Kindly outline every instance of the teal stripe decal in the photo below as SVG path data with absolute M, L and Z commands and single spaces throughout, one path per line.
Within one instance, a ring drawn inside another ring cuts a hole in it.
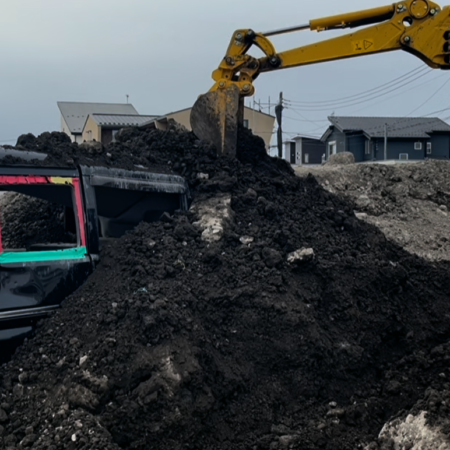
M 78 259 L 84 258 L 87 254 L 87 251 L 85 247 L 78 247 L 69 249 L 46 251 L 22 252 L 7 252 L 0 254 L 0 264 L 9 263 L 39 262 L 42 261 L 60 261 Z

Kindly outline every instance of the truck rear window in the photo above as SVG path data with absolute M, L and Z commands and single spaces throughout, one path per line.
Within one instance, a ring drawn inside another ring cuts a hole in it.
M 56 259 L 66 259 L 83 258 L 86 254 L 86 243 L 80 186 L 78 178 L 73 178 L 6 176 L 0 176 L 0 263 L 4 263 L 42 261 Z

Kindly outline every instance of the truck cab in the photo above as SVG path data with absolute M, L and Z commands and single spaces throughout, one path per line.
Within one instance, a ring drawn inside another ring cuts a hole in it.
M 102 238 L 119 238 L 142 221 L 155 221 L 165 212 L 188 209 L 190 200 L 189 191 L 186 181 L 181 177 L 175 175 L 97 167 L 55 168 L 15 165 L 11 166 L 0 166 L 0 340 L 6 353 L 32 332 L 36 322 L 58 308 L 61 302 L 85 282 L 99 261 Z M 3 350 L 0 359 L 5 357 Z

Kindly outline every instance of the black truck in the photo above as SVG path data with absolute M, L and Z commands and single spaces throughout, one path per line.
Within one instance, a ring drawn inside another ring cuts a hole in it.
M 157 221 L 164 212 L 172 213 L 177 210 L 186 210 L 189 206 L 190 199 L 188 186 L 184 178 L 176 175 L 96 167 L 56 168 L 26 165 L 2 165 L 0 169 L 0 338 L 3 354 L 8 347 L 13 347 L 31 332 L 36 321 L 58 308 L 62 300 L 84 283 L 99 261 L 101 240 L 119 237 L 142 221 Z M 20 213 L 17 218 L 15 211 Z

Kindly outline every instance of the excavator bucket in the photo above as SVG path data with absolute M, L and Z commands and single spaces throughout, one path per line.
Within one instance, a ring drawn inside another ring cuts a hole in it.
M 190 120 L 192 129 L 195 135 L 200 139 L 211 143 L 216 146 L 219 155 L 226 155 L 234 158 L 236 153 L 238 126 L 241 114 L 239 89 L 235 85 L 231 85 L 226 89 L 209 92 L 199 97 L 193 107 Z

